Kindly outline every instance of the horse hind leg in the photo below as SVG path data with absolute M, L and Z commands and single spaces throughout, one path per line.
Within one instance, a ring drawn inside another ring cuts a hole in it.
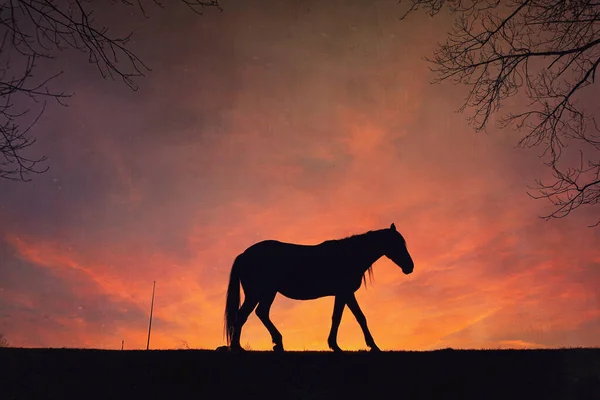
M 337 341 L 337 336 L 339 327 L 343 313 L 345 305 L 345 301 L 343 296 L 339 295 L 335 296 L 333 313 L 332 314 L 332 323 L 330 333 L 328 339 L 328 346 L 335 352 L 342 352 L 342 349 L 338 346 Z
M 274 300 L 276 296 L 276 292 L 261 299 L 256 310 L 256 314 L 261 321 L 265 326 L 271 335 L 272 341 L 274 344 L 273 350 L 277 352 L 283 352 L 284 350 L 282 336 L 273 323 L 270 319 L 270 309 Z
M 231 351 L 243 351 L 240 342 L 242 328 L 249 316 L 252 312 L 258 303 L 258 300 L 253 297 L 247 296 L 246 297 L 242 305 L 238 311 L 237 316 L 235 328 L 232 336 L 231 345 Z

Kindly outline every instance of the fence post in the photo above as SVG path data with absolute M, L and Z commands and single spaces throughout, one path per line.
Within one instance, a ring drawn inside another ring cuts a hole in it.
M 154 298 L 155 288 L 155 284 L 156 282 L 154 280 L 153 286 L 152 297 L 150 314 L 149 327 L 147 343 L 147 350 L 149 350 L 150 337 L 152 320 L 153 308 Z

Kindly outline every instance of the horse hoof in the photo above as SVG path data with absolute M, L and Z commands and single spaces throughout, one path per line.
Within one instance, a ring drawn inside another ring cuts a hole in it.
M 381 352 L 381 351 L 377 346 L 373 346 L 372 348 L 371 346 L 370 352 Z
M 235 346 L 237 347 L 230 347 L 230 352 L 233 353 L 244 353 L 247 351 L 240 346 L 240 347 Z
M 331 348 L 334 353 L 342 353 L 344 352 L 340 347 L 336 346 Z
M 282 353 L 284 352 L 284 348 L 283 345 L 279 344 L 277 344 L 273 346 L 273 351 L 276 352 Z

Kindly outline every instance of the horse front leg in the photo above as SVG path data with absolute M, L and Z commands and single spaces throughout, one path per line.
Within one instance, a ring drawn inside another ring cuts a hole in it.
M 335 296 L 334 307 L 332 317 L 332 324 L 330 332 L 328 339 L 328 344 L 331 349 L 335 352 L 342 352 L 341 348 L 337 345 L 337 335 L 343 312 L 345 305 L 345 299 L 341 296 Z
M 360 308 L 355 297 L 354 293 L 347 297 L 346 303 L 354 315 L 362 330 L 364 335 L 367 346 L 370 347 L 371 351 L 380 351 L 373 338 L 368 328 L 366 318 L 364 314 Z

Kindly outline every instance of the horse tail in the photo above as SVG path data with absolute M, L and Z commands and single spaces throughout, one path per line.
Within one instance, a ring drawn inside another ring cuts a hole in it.
M 226 296 L 225 317 L 225 326 L 224 328 L 228 346 L 230 345 L 234 330 L 237 318 L 237 314 L 240 307 L 240 282 L 239 271 L 241 254 L 234 261 L 231 271 L 229 283 Z

